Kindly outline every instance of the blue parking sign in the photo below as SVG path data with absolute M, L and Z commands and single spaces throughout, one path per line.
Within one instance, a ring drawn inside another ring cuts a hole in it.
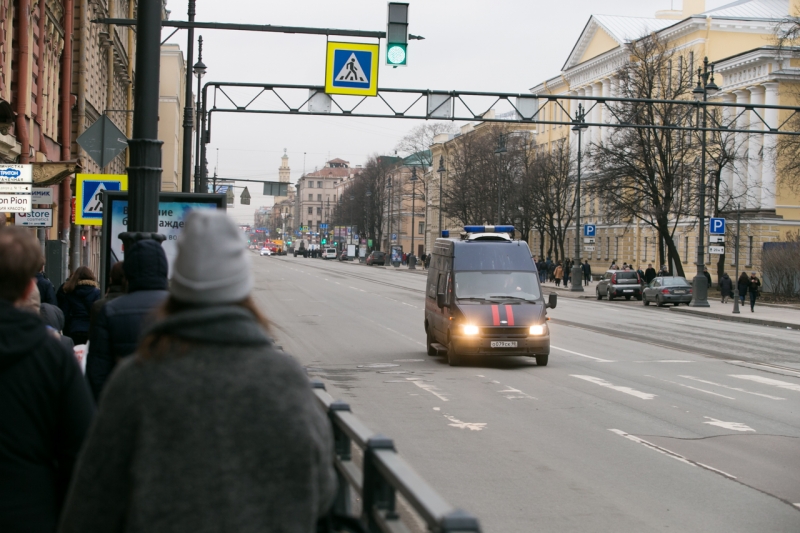
M 709 233 L 715 235 L 725 235 L 725 218 L 715 218 L 713 217 L 709 219 Z
M 585 224 L 584 227 L 584 236 L 587 237 L 595 237 L 596 235 L 596 225 L 592 224 Z

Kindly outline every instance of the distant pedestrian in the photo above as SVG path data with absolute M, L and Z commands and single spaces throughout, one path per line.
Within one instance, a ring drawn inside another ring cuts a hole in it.
M 36 274 L 37 285 L 39 292 L 41 302 L 58 306 L 55 289 L 51 281 L 45 276 L 44 269 L 45 263 L 43 261 L 39 270 Z
M 707 267 L 703 266 L 703 274 L 707 281 L 707 288 L 711 289 L 712 285 L 712 279 L 710 274 L 708 271 Z
M 618 268 L 617 263 L 616 265 L 616 260 L 612 260 L 612 262 L 609 268 L 609 270 L 617 270 Z
M 750 279 L 746 273 L 747 272 L 742 272 L 740 276 L 737 281 L 737 288 L 741 306 L 744 305 L 746 297 L 749 291 Z
M 656 276 L 656 271 L 653 267 L 651 263 L 649 263 L 644 276 L 645 283 L 649 285 Z
M 91 334 L 86 369 L 86 375 L 95 398 L 99 400 L 102 389 L 118 362 L 135 351 L 142 330 L 148 317 L 167 298 L 168 276 L 168 266 L 165 252 L 157 240 L 147 239 L 136 242 L 127 242 L 123 267 L 127 284 L 127 293 L 105 304 L 98 312 Z
M 560 287 L 561 279 L 562 279 L 564 270 L 562 266 L 560 261 L 559 261 L 555 269 L 553 274 L 556 287 Z
M 760 279 L 756 275 L 757 272 L 753 271 L 749 279 L 749 291 L 751 312 L 754 312 L 754 309 L 756 300 L 760 295 L 760 289 L 761 283 Z
M 221 211 L 195 210 L 189 213 L 177 246 L 168 301 L 159 310 L 159 320 L 145 331 L 135 355 L 122 361 L 105 388 L 95 424 L 81 454 L 62 517 L 62 533 L 87 532 L 269 531 L 314 532 L 319 518 L 329 511 L 337 486 L 333 463 L 333 441 L 330 423 L 315 399 L 303 367 L 291 356 L 276 349 L 268 333 L 269 326 L 251 298 L 254 282 L 245 242 L 235 223 Z
M 36 313 L 21 308 L 34 290 L 38 290 L 35 275 L 41 264 L 42 256 L 39 243 L 26 228 L 0 227 L 0 530 L 4 533 L 55 532 L 76 459 L 95 412 L 90 393 L 74 355 L 61 344 L 55 334 L 51 333 Z
M 661 265 L 660 271 L 658 273 L 658 277 L 670 277 L 670 274 L 668 269 L 666 265 Z
M 592 274 L 591 267 L 587 259 L 582 266 L 582 270 L 585 286 L 589 286 L 591 279 Z
M 730 297 L 733 296 L 733 283 L 729 276 L 727 272 L 724 272 L 720 281 L 721 303 L 725 304 Z
M 105 304 L 125 294 L 126 292 L 126 281 L 124 271 L 124 261 L 118 261 L 111 267 L 109 275 L 108 285 L 105 296 L 93 304 L 90 313 L 90 337 L 93 330 L 97 315 Z
M 572 259 L 566 259 L 563 273 L 564 287 L 567 287 L 571 278 L 572 263 Z
M 65 316 L 65 323 L 64 334 L 73 339 L 75 345 L 86 344 L 89 335 L 91 305 L 101 297 L 94 273 L 87 267 L 81 265 L 59 289 L 57 293 L 58 304 Z

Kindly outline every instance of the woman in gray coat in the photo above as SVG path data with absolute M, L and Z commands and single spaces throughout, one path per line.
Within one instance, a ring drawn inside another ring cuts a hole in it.
M 82 452 L 62 517 L 61 532 L 235 532 L 314 532 L 318 518 L 329 510 L 335 491 L 331 427 L 315 400 L 303 368 L 290 356 L 275 349 L 267 333 L 267 324 L 250 297 L 253 282 L 246 245 L 234 222 L 221 212 L 200 210 L 191 213 L 179 241 L 169 298 L 160 311 L 160 319 L 144 334 L 137 353 L 118 364 L 101 397 L 98 414 Z

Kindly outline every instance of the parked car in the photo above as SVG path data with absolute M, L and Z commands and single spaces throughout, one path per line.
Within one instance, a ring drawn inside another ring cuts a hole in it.
M 345 249 L 339 253 L 338 258 L 339 261 L 346 261 L 349 259 L 347 255 L 347 250 Z
M 322 258 L 325 259 L 336 259 L 337 255 L 337 250 L 334 248 L 325 248 L 323 252 Z
M 689 304 L 693 297 L 691 284 L 685 278 L 677 276 L 672 276 L 668 277 L 658 277 L 652 280 L 644 289 L 642 296 L 643 305 L 648 306 L 651 302 L 655 302 L 660 308 L 669 303 L 673 303 L 676 307 L 682 303 Z
M 366 263 L 368 266 L 379 265 L 385 265 L 386 257 L 385 252 L 377 251 L 373 251 L 368 255 L 366 259 Z
M 638 300 L 642 300 L 642 281 L 636 271 L 630 270 L 608 270 L 596 286 L 596 296 L 599 301 L 605 296 L 611 301 L 616 297 L 620 297 L 624 296 L 626 300 L 630 300 L 634 295 Z
M 274 252 L 269 248 L 267 247 L 263 247 L 260 251 L 260 256 L 269 256 L 273 255 Z

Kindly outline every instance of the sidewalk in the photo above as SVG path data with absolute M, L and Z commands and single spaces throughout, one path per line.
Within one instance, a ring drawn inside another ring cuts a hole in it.
M 670 311 L 693 315 L 711 319 L 724 320 L 771 326 L 783 328 L 800 329 L 800 310 L 789 306 L 761 305 L 756 301 L 755 312 L 751 312 L 748 298 L 745 304 L 739 306 L 740 314 L 732 314 L 733 302 L 723 304 L 718 300 L 709 300 L 710 307 L 704 308 L 682 306 L 670 308 Z

